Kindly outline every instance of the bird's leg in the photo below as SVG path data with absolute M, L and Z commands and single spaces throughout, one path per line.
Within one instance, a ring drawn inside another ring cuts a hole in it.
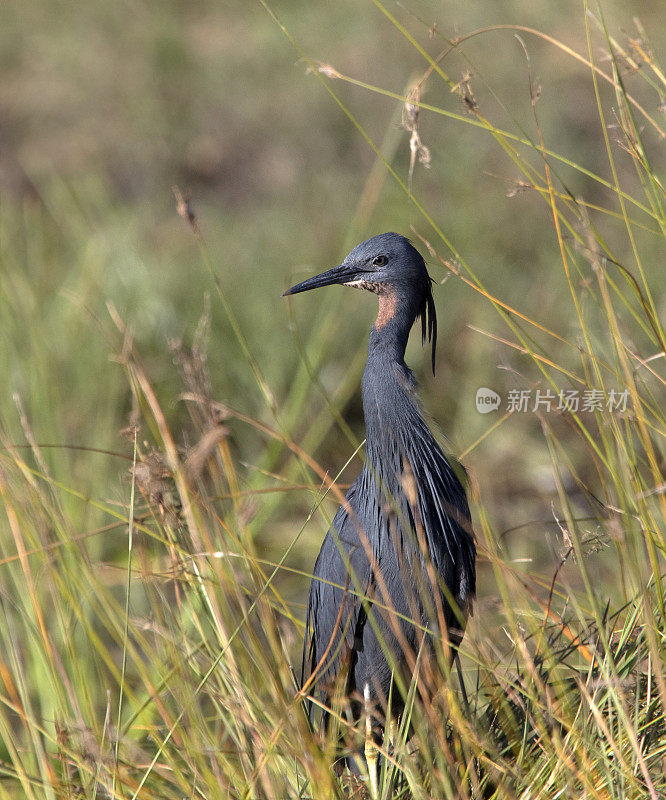
M 378 751 L 373 737 L 371 711 L 370 708 L 370 694 L 369 685 L 367 682 L 364 687 L 365 717 L 365 756 L 367 765 L 370 793 L 372 800 L 376 800 L 378 796 Z

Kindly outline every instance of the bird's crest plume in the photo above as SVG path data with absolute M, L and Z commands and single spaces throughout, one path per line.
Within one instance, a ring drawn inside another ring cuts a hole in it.
M 422 327 L 422 343 L 424 346 L 427 338 L 431 343 L 431 360 L 433 375 L 435 374 L 436 343 L 437 341 L 437 324 L 436 309 L 432 293 L 432 285 L 434 282 L 428 275 L 428 282 L 424 293 L 424 297 L 418 315 L 421 319 Z

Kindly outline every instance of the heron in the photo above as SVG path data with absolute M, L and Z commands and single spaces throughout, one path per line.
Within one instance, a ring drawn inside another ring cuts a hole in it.
M 355 723 L 367 715 L 364 753 L 344 759 L 357 775 L 364 756 L 372 796 L 377 796 L 378 745 L 388 723 L 398 719 L 405 706 L 404 688 L 429 656 L 442 655 L 450 664 L 462 639 L 475 592 L 475 546 L 462 466 L 445 455 L 426 422 L 417 393 L 417 381 L 404 360 L 409 334 L 417 318 L 422 320 L 422 344 L 429 340 L 434 375 L 437 327 L 431 280 L 422 256 L 407 238 L 389 231 L 358 244 L 339 265 L 293 286 L 285 296 L 335 284 L 367 290 L 379 296 L 378 315 L 370 331 L 367 361 L 361 384 L 366 431 L 364 466 L 352 484 L 325 537 L 314 567 L 308 599 L 301 686 L 326 709 L 336 696 L 344 698 Z

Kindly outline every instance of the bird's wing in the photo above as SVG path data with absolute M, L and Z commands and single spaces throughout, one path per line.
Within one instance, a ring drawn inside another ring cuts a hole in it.
M 302 686 L 309 694 L 316 685 L 318 694 L 328 697 L 335 682 L 340 679 L 345 680 L 344 692 L 354 691 L 353 674 L 357 644 L 361 639 L 366 617 L 362 602 L 371 589 L 372 575 L 369 558 L 360 540 L 356 522 L 351 520 L 345 509 L 341 506 L 323 543 L 314 568 L 308 604 L 302 670 Z M 353 509 L 356 486 L 353 485 L 346 498 Z

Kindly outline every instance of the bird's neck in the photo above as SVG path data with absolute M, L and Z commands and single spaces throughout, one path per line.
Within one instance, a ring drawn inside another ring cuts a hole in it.
M 388 359 L 400 364 L 404 364 L 404 356 L 410 332 L 419 310 L 419 303 L 410 295 L 405 295 L 392 287 L 384 287 L 379 293 L 379 308 L 377 318 L 370 333 L 368 360 L 368 367 L 375 359 L 380 365 L 384 365 Z
M 389 441 L 396 441 L 401 433 L 401 426 L 406 425 L 406 415 L 416 410 L 413 402 L 414 378 L 404 362 L 404 355 L 410 331 L 417 314 L 418 307 L 400 299 L 380 295 L 380 308 L 378 318 L 370 332 L 368 358 L 362 382 L 364 413 L 366 424 L 366 451 L 371 461 L 375 461 L 374 455 L 381 452 Z

